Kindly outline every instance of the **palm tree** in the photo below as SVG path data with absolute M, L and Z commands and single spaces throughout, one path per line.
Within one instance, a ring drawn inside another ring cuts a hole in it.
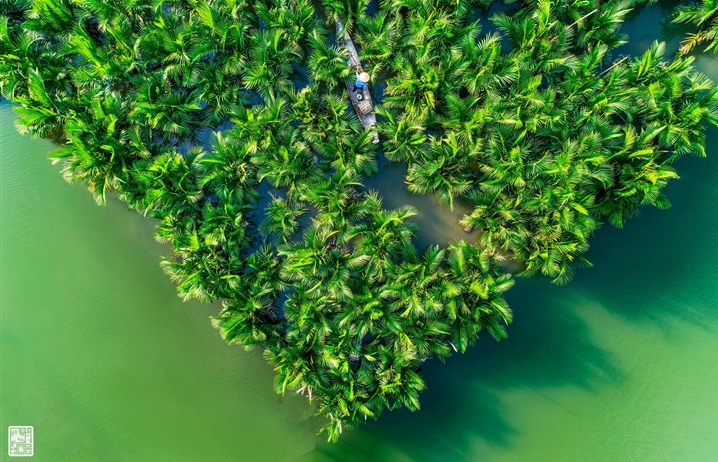
M 307 295 L 327 294 L 336 300 L 341 301 L 353 298 L 349 283 L 352 273 L 363 267 L 368 260 L 367 256 L 351 252 L 346 248 L 336 243 L 337 231 L 330 231 L 324 227 L 313 226 L 305 234 L 303 242 L 285 244 L 278 247 L 278 255 L 286 257 L 282 270 L 283 278 L 306 291 Z
M 203 155 L 201 148 L 194 148 L 185 157 L 175 152 L 166 152 L 155 157 L 151 160 L 141 160 L 135 163 L 132 173 L 132 181 L 137 182 L 146 193 L 141 205 L 143 212 L 160 218 L 174 212 L 184 210 L 199 210 L 199 202 L 204 196 L 199 184 L 199 162 Z
M 147 67 L 153 67 L 161 58 L 163 78 L 183 88 L 194 87 L 198 84 L 198 74 L 197 69 L 201 58 L 211 51 L 211 44 L 200 37 L 199 30 L 186 20 L 187 11 L 182 5 L 174 4 L 162 8 L 155 16 L 154 26 L 144 35 L 137 46 Z
M 251 241 L 251 224 L 246 213 L 250 210 L 248 206 L 241 207 L 226 203 L 219 205 L 214 205 L 206 203 L 202 211 L 202 217 L 199 235 L 206 245 L 221 247 L 224 252 L 239 257 L 248 248 Z
M 98 87 L 93 93 L 87 95 L 87 110 L 78 113 L 71 119 L 64 122 L 64 134 L 68 142 L 49 156 L 55 161 L 64 161 L 63 175 L 69 182 L 80 180 L 85 182 L 99 204 L 105 204 L 107 192 L 118 188 L 120 184 L 130 182 L 129 175 L 135 161 L 144 157 L 141 153 L 128 149 L 125 142 L 130 128 L 127 123 L 128 105 L 120 95 L 104 94 Z
M 363 130 L 354 112 L 348 110 L 345 98 L 332 94 L 321 94 L 318 86 L 310 85 L 298 92 L 292 105 L 294 117 L 301 123 L 301 134 L 314 150 L 319 150 L 329 138 L 336 138 L 356 136 Z
M 414 223 L 406 221 L 417 213 L 413 207 L 406 206 L 390 211 L 382 210 L 382 200 L 376 192 L 370 192 L 365 201 L 368 210 L 366 219 L 353 227 L 347 236 L 348 240 L 356 240 L 355 245 L 357 252 L 368 256 L 366 276 L 369 283 L 386 281 L 393 266 L 401 257 L 404 253 L 411 252 L 412 241 L 418 228 Z
M 70 1 L 64 0 L 41 0 L 32 2 L 31 6 L 26 11 L 27 19 L 22 27 L 32 30 L 41 30 L 46 33 L 61 36 L 67 34 L 75 27 L 76 23 L 75 16 L 77 13 L 76 7 Z
M 237 278 L 238 286 L 232 293 L 231 297 L 223 302 L 223 308 L 219 317 L 213 318 L 212 323 L 228 343 L 238 343 L 247 347 L 264 346 L 270 351 L 274 351 L 281 347 L 285 348 L 282 341 L 282 331 L 283 325 L 280 314 L 276 306 L 276 302 L 284 285 L 279 277 L 280 263 L 272 249 L 267 246 L 262 246 L 258 251 L 249 256 L 247 260 L 247 268 L 244 272 L 245 277 Z
M 200 186 L 215 196 L 220 202 L 232 204 L 246 204 L 257 200 L 261 197 L 256 190 L 258 183 L 258 174 L 256 165 L 251 162 L 251 154 L 248 146 L 236 138 L 223 136 L 221 132 L 214 132 L 211 138 L 211 154 L 202 156 L 199 162 L 202 167 Z
M 514 284 L 509 274 L 500 274 L 494 259 L 490 252 L 460 241 L 449 247 L 450 253 L 447 259 L 449 277 L 460 287 L 460 295 L 452 298 L 446 305 L 448 317 L 452 322 L 452 344 L 463 353 L 477 337 L 481 330 L 487 330 L 497 341 L 507 336 L 505 328 L 512 320 L 513 314 L 501 295 Z
M 243 76 L 246 87 L 256 92 L 264 99 L 277 97 L 291 93 L 294 87 L 289 78 L 293 71 L 292 62 L 301 57 L 301 50 L 296 43 L 286 43 L 281 30 L 275 29 L 273 30 L 258 30 L 253 32 L 250 37 L 249 60 L 243 71 Z
M 361 185 L 359 175 L 350 171 L 345 170 L 336 173 L 329 179 L 316 181 L 305 185 L 299 193 L 298 198 L 314 206 L 318 211 L 316 221 L 324 227 L 338 232 L 337 240 L 341 243 L 346 241 L 350 225 L 356 221 L 361 219 L 367 214 L 367 205 L 362 199 L 362 194 L 358 190 Z
M 35 134 L 39 136 L 46 136 L 59 127 L 64 126 L 69 112 L 74 109 L 80 110 L 80 106 L 75 104 L 61 93 L 57 95 L 52 90 L 48 91 L 46 82 L 38 69 L 28 68 L 13 81 L 9 81 L 7 90 L 3 81 L 3 93 L 23 105 L 14 109 L 17 114 L 18 120 L 16 126 L 21 134 Z M 61 68 L 51 67 L 53 73 L 56 72 L 61 73 Z M 21 84 L 18 80 L 23 77 L 25 81 Z
M 314 82 L 327 85 L 331 90 L 348 78 L 351 72 L 346 63 L 347 57 L 347 53 L 346 49 L 328 45 L 326 36 L 320 35 L 316 29 L 309 37 L 311 49 L 311 53 L 308 59 L 307 68 L 309 74 Z
M 276 197 L 272 195 L 272 199 L 266 210 L 266 217 L 260 226 L 263 232 L 272 237 L 275 243 L 287 243 L 292 236 L 301 228 L 298 219 L 305 213 L 307 209 L 297 202 L 291 199 L 284 199 L 280 197 Z
M 192 91 L 175 92 L 160 71 L 131 77 L 131 81 L 137 86 L 137 92 L 129 116 L 130 120 L 146 129 L 152 139 L 168 144 L 177 145 L 184 141 L 192 139 L 197 131 L 203 124 L 200 98 L 201 89 L 197 88 Z
M 361 57 L 369 62 L 367 68 L 375 78 L 385 78 L 387 73 L 393 71 L 391 61 L 402 35 L 400 22 L 395 18 L 389 15 L 387 11 L 380 11 L 374 15 L 362 15 L 357 18 L 358 32 L 356 40 L 361 52 Z
M 443 300 L 454 289 L 445 287 L 439 269 L 443 262 L 446 251 L 436 246 L 430 246 L 420 258 L 413 252 L 407 252 L 404 261 L 397 265 L 389 278 L 392 282 L 388 288 L 394 309 L 404 317 L 415 318 L 426 316 L 438 315 L 443 309 Z
M 260 180 L 267 178 L 270 184 L 276 188 L 288 188 L 289 195 L 296 195 L 298 189 L 320 177 L 321 173 L 315 159 L 306 143 L 300 140 L 300 132 L 293 128 L 288 128 L 283 132 L 279 134 L 275 140 L 271 140 L 275 143 L 252 156 L 252 161 L 258 164 Z
M 302 50 L 307 50 L 307 37 L 311 36 L 312 32 L 317 33 L 317 20 L 312 3 L 305 0 L 266 0 L 268 1 L 257 2 L 256 7 L 257 17 L 265 24 L 267 28 L 281 31 L 283 36 L 282 39 L 285 43 L 297 44 Z
M 276 140 L 290 125 L 290 121 L 287 116 L 291 108 L 285 98 L 281 97 L 273 98 L 273 97 L 247 110 L 242 110 L 229 119 L 236 125 L 230 136 L 246 140 L 251 154 L 269 148 Z
M 329 166 L 336 172 L 345 172 L 352 175 L 357 174 L 362 174 L 369 176 L 377 172 L 378 168 L 376 158 L 376 146 L 371 141 L 371 132 L 364 130 L 357 132 L 348 129 L 338 133 L 331 133 L 324 142 L 315 144 L 315 149 L 326 161 L 330 162 Z
M 714 0 L 702 0 L 686 5 L 680 5 L 675 8 L 673 23 L 691 23 L 699 28 L 698 32 L 688 34 L 681 44 L 680 53 L 687 54 L 695 47 L 704 43 L 707 43 L 706 51 L 710 51 L 714 53 L 718 53 L 718 3 Z
M 365 13 L 369 4 L 369 0 L 325 0 L 322 5 L 324 9 L 325 16 L 327 17 L 327 22 L 335 23 L 338 21 L 342 21 L 346 31 L 351 32 L 357 19 L 367 15 Z
M 464 147 L 459 145 L 457 138 L 452 133 L 442 139 L 430 138 L 430 147 L 424 158 L 418 160 L 410 165 L 406 179 L 409 191 L 416 194 L 425 194 L 433 191 L 441 204 L 448 205 L 452 211 L 454 207 L 454 198 L 468 192 L 472 185 L 471 178 L 466 168 L 471 156 Z
M 405 114 L 399 115 L 392 111 L 387 110 L 380 106 L 376 111 L 383 119 L 379 123 L 379 129 L 382 136 L 382 143 L 384 154 L 389 160 L 396 162 L 411 160 L 417 160 L 423 158 L 427 137 L 425 134 L 425 127 L 417 123 L 410 117 Z

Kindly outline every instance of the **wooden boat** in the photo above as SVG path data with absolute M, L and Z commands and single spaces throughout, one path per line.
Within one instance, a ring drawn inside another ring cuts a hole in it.
M 371 134 L 372 143 L 379 143 L 379 137 L 375 127 L 376 121 L 376 117 L 371 93 L 368 87 L 352 92 L 353 86 L 353 80 L 346 84 L 351 102 L 360 121 L 365 130 L 369 130 Z M 345 31 L 342 23 L 337 19 L 336 26 L 336 35 L 338 44 L 345 47 L 348 50 L 349 56 L 347 60 L 347 64 L 351 69 L 355 69 L 360 63 L 358 54 L 351 38 Z

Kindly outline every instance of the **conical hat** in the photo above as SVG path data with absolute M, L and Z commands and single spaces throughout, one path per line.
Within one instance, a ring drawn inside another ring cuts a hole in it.
M 369 82 L 370 78 L 370 76 L 368 73 L 364 72 L 363 72 L 359 75 L 359 79 L 363 82 Z

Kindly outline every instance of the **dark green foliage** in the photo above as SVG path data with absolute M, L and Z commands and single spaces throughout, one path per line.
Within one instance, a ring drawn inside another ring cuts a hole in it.
M 526 266 L 523 275 L 550 275 L 556 283 L 567 283 L 577 265 L 589 263 L 580 255 L 588 249 L 588 238 L 603 220 L 619 227 L 643 205 L 669 206 L 661 191 L 669 179 L 677 177 L 670 164 L 684 153 L 703 155 L 703 122 L 716 123 L 716 91 L 710 81 L 691 68 L 692 57 L 664 61 L 664 44 L 654 44 L 643 56 L 610 63 L 610 51 L 625 41 L 617 29 L 628 10 L 626 3 L 589 1 L 576 4 L 543 0 L 529 2 L 515 13 L 498 13 L 491 18 L 501 33 L 481 37 L 479 26 L 461 7 L 427 0 L 395 4 L 397 11 L 359 23 L 358 32 L 362 42 L 380 65 L 377 71 L 387 78 L 380 130 L 385 137 L 387 158 L 410 163 L 406 180 L 411 191 L 418 193 L 433 191 L 440 202 L 450 205 L 459 197 L 466 197 L 475 208 L 461 220 L 467 229 L 480 228 L 483 248 L 499 248 L 504 254 Z M 501 36 L 507 39 L 508 51 L 502 51 Z
M 377 15 L 366 16 L 367 1 L 337 1 L 315 4 L 302 0 L 186 0 L 181 2 L 66 0 L 0 1 L 0 90 L 17 105 L 19 130 L 56 139 L 63 145 L 50 157 L 63 164 L 66 179 L 84 183 L 101 204 L 112 190 L 133 209 L 158 219 L 157 239 L 171 244 L 175 254 L 161 263 L 185 299 L 221 300 L 223 310 L 211 321 L 226 341 L 262 350 L 277 371 L 276 388 L 281 394 L 291 389 L 318 401 L 318 412 L 330 421 L 323 431 L 334 441 L 344 428 L 398 406 L 418 410 L 422 362 L 468 349 L 482 330 L 501 340 L 513 316 L 502 295 L 514 282 L 496 263 L 506 256 L 524 265 L 523 275 L 544 274 L 565 283 L 583 259 L 590 235 L 604 220 L 619 227 L 643 205 L 668 206 L 661 187 L 677 176 L 670 164 L 684 153 L 704 155 L 702 123 L 715 122 L 716 98 L 712 83 L 692 69 L 690 57 L 665 61 L 663 45 L 656 44 L 642 56 L 612 63 L 610 51 L 625 40 L 617 31 L 627 10 L 625 2 L 588 0 L 580 3 L 526 1 L 510 13 L 493 15 L 499 33 L 483 36 L 473 9 L 490 6 L 486 1 L 402 0 L 383 2 Z M 378 129 L 386 158 L 409 163 L 406 181 L 412 193 L 434 193 L 444 205 L 467 199 L 474 209 L 461 220 L 463 226 L 482 230 L 477 243 L 455 242 L 445 249 L 433 245 L 420 254 L 413 244 L 416 227 L 411 206 L 386 211 L 378 194 L 362 188 L 363 177 L 377 173 L 377 151 L 348 105 L 344 82 L 353 72 L 344 65 L 346 50 L 333 46 L 332 21 L 341 18 L 353 33 L 375 86 L 386 84 Z M 258 206 L 264 186 L 270 187 L 267 205 Z M 229 127 L 208 137 L 206 128 Z
M 678 23 L 688 23 L 697 27 L 698 31 L 694 33 L 689 33 L 682 43 L 680 50 L 681 53 L 687 53 L 699 45 L 706 44 L 705 50 L 714 53 L 718 53 L 718 3 L 714 0 L 699 0 L 699 1 L 684 5 L 680 5 L 676 8 L 673 22 Z

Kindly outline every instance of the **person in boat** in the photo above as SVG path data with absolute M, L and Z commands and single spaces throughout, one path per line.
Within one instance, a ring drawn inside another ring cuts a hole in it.
M 365 72 L 358 66 L 356 72 L 356 77 L 354 85 L 352 91 L 352 93 L 357 91 L 358 89 L 361 90 L 365 89 L 370 79 L 369 74 Z

